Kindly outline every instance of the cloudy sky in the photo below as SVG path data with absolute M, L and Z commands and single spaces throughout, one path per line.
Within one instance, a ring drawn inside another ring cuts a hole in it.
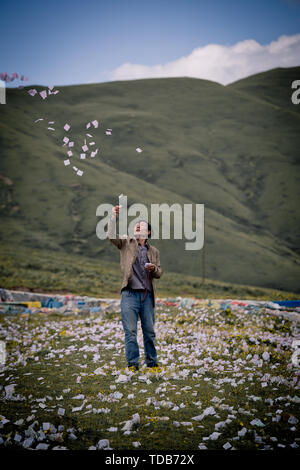
M 54 0 L 50 2 L 31 0 L 25 2 L 18 0 L 14 2 L 0 2 L 0 26 L 2 46 L 0 50 L 0 72 L 26 74 L 29 78 L 28 84 L 61 85 L 159 77 L 187 76 L 212 80 L 223 84 L 227 84 L 249 75 L 276 67 L 287 67 L 300 65 L 300 1 L 296 0 L 142 0 Z

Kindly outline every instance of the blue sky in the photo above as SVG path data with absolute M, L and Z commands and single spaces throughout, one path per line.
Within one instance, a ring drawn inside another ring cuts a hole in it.
M 0 72 L 26 74 L 29 78 L 28 84 L 60 85 L 107 81 L 124 75 L 113 72 L 124 63 L 139 64 L 148 67 L 144 74 L 151 76 L 153 66 L 175 61 L 181 57 L 189 55 L 194 49 L 201 48 L 209 44 L 216 44 L 228 47 L 245 40 L 252 39 L 262 45 L 266 45 L 283 35 L 292 36 L 300 33 L 300 0 L 222 0 L 174 0 L 138 0 L 91 0 L 79 1 L 75 0 L 29 1 L 0 1 L 0 26 L 2 46 L 0 54 Z M 293 49 L 294 56 L 298 54 L 299 49 Z M 249 73 L 252 69 L 247 68 L 244 73 Z M 132 79 L 137 76 L 134 69 Z M 130 79 L 131 69 L 127 73 Z M 297 58 L 293 57 L 292 65 Z

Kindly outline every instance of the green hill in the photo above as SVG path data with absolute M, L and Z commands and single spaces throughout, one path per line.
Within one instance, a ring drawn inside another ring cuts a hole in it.
M 258 99 L 271 104 L 277 107 L 283 108 L 292 112 L 296 112 L 299 117 L 299 112 L 291 100 L 291 94 L 296 90 L 291 88 L 292 83 L 296 80 L 299 80 L 299 67 L 289 68 L 290 69 L 282 68 L 276 68 L 269 71 L 253 75 L 241 80 L 239 80 L 228 85 L 228 87 L 244 94 L 246 93 Z
M 1 238 L 12 246 L 21 246 L 86 255 L 102 261 L 118 261 L 118 252 L 109 242 L 97 240 L 95 232 L 97 222 L 96 207 L 103 202 L 117 203 L 120 192 L 128 196 L 128 203 L 205 203 L 205 246 L 206 276 L 210 279 L 300 292 L 299 280 L 300 266 L 299 241 L 299 141 L 300 107 L 285 102 L 291 98 L 286 87 L 300 72 L 298 68 L 280 69 L 280 80 L 274 70 L 250 77 L 225 87 L 210 81 L 186 78 L 155 79 L 61 87 L 58 95 L 49 97 L 43 102 L 39 96 L 32 97 L 23 90 L 11 89 L 7 90 L 7 104 L 0 107 L 0 188 Z M 159 240 L 154 243 L 160 250 L 164 270 L 200 276 L 202 272 L 202 252 L 184 251 L 184 241 Z M 77 176 L 71 167 L 63 166 L 67 148 L 62 146 L 62 137 L 69 133 L 75 143 L 72 163 L 85 171 L 82 177 Z M 90 132 L 101 152 L 93 159 L 79 160 L 79 154 L 86 132 Z M 85 124 L 94 119 L 101 121 L 99 128 L 86 130 Z M 55 132 L 47 130 L 47 121 L 54 121 Z M 67 134 L 62 130 L 67 121 L 72 127 Z M 111 137 L 105 135 L 106 128 L 113 128 Z M 144 151 L 137 155 L 136 147 L 141 147 Z M 37 118 L 46 119 L 34 124 Z
M 35 249 L 26 247 L 4 244 L 0 246 L 0 286 L 12 290 L 23 290 L 37 292 L 86 295 L 90 296 L 115 298 L 120 296 L 121 276 L 119 263 L 103 260 L 99 261 L 90 257 L 57 251 L 42 249 Z M 216 299 L 225 298 L 245 299 L 290 300 L 299 298 L 297 293 L 259 287 L 216 281 L 206 279 L 203 283 L 201 278 L 187 274 L 175 273 L 167 271 L 157 283 L 157 293 L 158 297 L 192 296 L 198 298 L 212 298 Z

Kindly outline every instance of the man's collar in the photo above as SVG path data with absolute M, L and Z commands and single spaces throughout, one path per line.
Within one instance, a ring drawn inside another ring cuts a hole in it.
M 151 246 L 150 245 L 149 241 L 147 238 L 144 245 L 145 247 L 146 245 L 147 249 Z M 140 244 L 142 246 L 137 240 L 136 240 L 139 246 Z

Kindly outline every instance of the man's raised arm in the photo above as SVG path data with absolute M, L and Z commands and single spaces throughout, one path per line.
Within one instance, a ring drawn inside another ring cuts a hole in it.
M 120 249 L 121 249 L 123 240 L 122 240 L 116 232 L 116 222 L 118 214 L 119 214 L 120 206 L 114 206 L 112 210 L 112 213 L 108 223 L 108 227 L 107 238 L 116 246 Z

